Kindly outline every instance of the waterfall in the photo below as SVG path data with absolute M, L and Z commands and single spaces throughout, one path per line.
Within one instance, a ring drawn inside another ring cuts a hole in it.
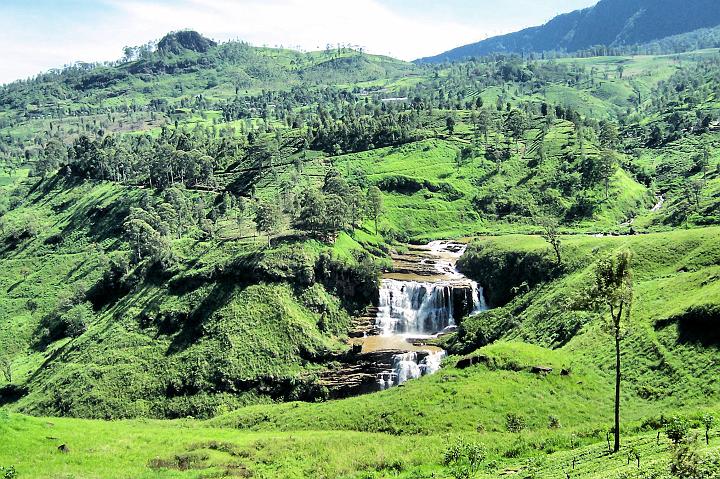
M 398 344 L 390 341 L 398 337 L 406 340 L 410 338 L 419 339 L 434 337 L 456 326 L 456 319 L 479 313 L 488 309 L 481 286 L 467 278 L 455 268 L 457 260 L 465 251 L 466 245 L 457 242 L 437 241 L 418 249 L 428 252 L 417 254 L 418 273 L 406 275 L 420 280 L 405 279 L 402 275 L 381 280 L 376 327 L 394 348 Z M 389 369 L 376 375 L 379 389 L 383 390 L 439 371 L 446 352 L 433 347 L 423 352 L 418 346 L 407 346 L 411 351 L 393 355 Z M 406 269 L 409 261 L 406 256 L 401 260 Z
M 385 390 L 391 387 L 401 385 L 409 380 L 421 378 L 421 376 L 433 374 L 440 369 L 442 361 L 446 354 L 443 350 L 438 352 L 428 353 L 426 357 L 418 362 L 418 352 L 411 352 L 400 354 L 393 356 L 393 363 L 392 370 L 378 374 L 378 385 L 381 390 Z
M 471 281 L 472 291 L 472 296 L 474 308 L 471 314 L 472 315 L 489 310 L 484 296 L 484 292 L 482 287 L 478 285 L 476 281 Z
M 454 282 L 438 282 L 434 283 L 386 279 L 382 281 L 380 293 L 379 310 L 377 317 L 376 324 L 385 336 L 392 335 L 402 335 L 419 337 L 435 335 L 456 324 L 454 313 L 455 289 L 471 290 L 472 307 L 465 311 L 472 314 L 488 309 L 483 296 L 482 288 L 474 281 Z
M 410 281 L 383 280 L 380 292 L 379 312 L 377 318 L 377 325 L 384 335 L 415 335 L 425 336 L 437 334 L 449 326 L 454 325 L 453 311 L 452 288 L 448 283 L 425 283 Z

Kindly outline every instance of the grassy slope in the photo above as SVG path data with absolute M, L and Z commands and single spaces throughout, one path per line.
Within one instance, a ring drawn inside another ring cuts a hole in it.
M 498 326 L 498 318 L 505 318 L 506 336 L 548 346 L 561 347 L 583 364 L 592 364 L 606 375 L 612 372 L 612 348 L 601 328 L 601 323 L 575 309 L 572 304 L 591 280 L 592 261 L 599 255 L 627 248 L 634 252 L 635 298 L 625 349 L 626 378 L 633 386 L 628 401 L 646 397 L 652 400 L 642 407 L 673 407 L 691 403 L 700 405 L 705 401 L 717 400 L 720 390 L 716 381 L 708 372 L 715 360 L 718 336 L 706 331 L 720 305 L 720 245 L 717 240 L 720 233 L 718 227 L 639 236 L 597 238 L 589 236 L 564 238 L 565 261 L 573 268 L 571 273 L 517 298 L 508 305 L 487 318 L 480 316 L 467 320 L 463 327 L 470 342 L 481 330 L 487 334 Z M 489 251 L 512 251 L 548 255 L 547 246 L 540 238 L 516 236 L 483 240 L 478 244 Z M 585 326 L 581 333 L 568 341 L 557 331 L 572 331 L 577 324 Z
M 470 236 L 482 232 L 533 230 L 531 225 L 497 223 L 490 218 L 483 218 L 471 203 L 477 194 L 493 194 L 509 191 L 527 197 L 527 191 L 544 191 L 555 179 L 557 169 L 565 154 L 579 151 L 571 122 L 554 121 L 543 143 L 547 160 L 538 167 L 535 163 L 539 156 L 539 120 L 538 118 L 513 157 L 499 166 L 483 157 L 485 145 L 477 150 L 473 158 L 458 166 L 457 156 L 461 148 L 467 145 L 465 137 L 470 135 L 470 126 L 462 121 L 457 128 L 458 134 L 448 139 L 427 140 L 392 148 L 386 148 L 332 158 L 334 165 L 347 176 L 358 176 L 368 183 L 380 184 L 385 193 L 385 212 L 380 225 L 381 229 L 400 235 L 401 239 L 419 241 L 442 238 Z M 594 194 L 602 198 L 592 217 L 584 219 L 572 228 L 587 231 L 615 231 L 628 219 L 647 212 L 653 204 L 652 197 L 646 188 L 622 170 L 618 170 L 611 182 L 610 199 L 606 201 L 601 186 L 595 188 Z M 421 185 L 418 191 L 397 191 L 382 184 L 395 178 L 408 179 Z M 585 154 L 591 157 L 598 154 L 597 148 L 589 141 L 585 146 Z M 496 131 L 489 140 L 491 144 L 505 141 Z
M 442 372 L 382 393 L 316 405 L 297 403 L 246 408 L 204 424 L 194 424 L 193 437 L 230 438 L 242 448 L 251 437 L 263 452 L 271 441 L 273 453 L 252 452 L 245 464 L 263 477 L 302 477 L 302 473 L 325 477 L 389 477 L 388 465 L 400 472 L 399 477 L 448 477 L 439 462 L 449 438 L 460 435 L 487 445 L 490 456 L 480 476 L 495 477 L 504 471 L 522 469 L 539 477 L 554 477 L 576 464 L 573 477 L 602 478 L 621 476 L 636 469 L 623 455 L 612 457 L 606 455 L 605 433 L 612 409 L 611 343 L 597 322 L 590 323 L 564 346 L 553 350 L 515 341 L 522 339 L 553 346 L 552 332 L 558 325 L 546 319 L 556 316 L 555 308 L 584 285 L 596 255 L 630 247 L 635 253 L 636 300 L 633 311 L 633 326 L 625 342 L 623 412 L 626 449 L 635 448 L 641 455 L 642 471 L 666 472 L 670 454 L 666 441 L 656 444 L 655 433 L 646 430 L 659 416 L 679 413 L 695 419 L 703 411 L 716 411 L 720 392 L 712 373 L 715 351 L 711 336 L 692 337 L 692 325 L 681 328 L 689 309 L 720 304 L 718 259 L 717 227 L 630 237 L 573 236 L 564 238 L 564 253 L 572 272 L 530 293 L 532 300 L 522 296 L 505 309 L 517 311 L 517 327 L 506 334 L 510 342 L 498 342 L 474 353 L 488 358 L 484 364 L 464 370 L 453 369 L 451 357 Z M 541 238 L 516 235 L 480 240 L 485 249 L 548 254 Z M 527 419 L 527 430 L 519 436 L 505 432 L 505 413 L 518 413 Z M 534 365 L 552 366 L 555 370 L 545 378 L 528 372 Z M 481 316 L 465 322 L 466 331 L 483 324 Z M 549 416 L 557 417 L 563 428 L 548 430 Z M 239 432 L 205 430 L 206 426 L 240 428 Z M 186 453 L 191 447 L 176 446 L 174 454 Z M 89 456 L 83 471 L 93 470 Z M 569 377 L 558 373 L 565 368 L 572 370 Z M 409 454 L 408 443 L 416 445 Z M 143 437 L 154 436 L 146 429 Z M 355 446 L 341 447 L 348 441 Z M 93 427 L 108 427 L 99 422 Z
M 441 466 L 443 451 L 454 436 L 402 436 L 348 432 L 318 431 L 285 433 L 271 432 L 260 433 L 213 427 L 193 421 L 174 422 L 122 421 L 107 422 L 69 419 L 47 419 L 13 416 L 0 421 L 0 430 L 6 439 L 0 447 L 0 464 L 14 464 L 21 477 L 36 478 L 62 477 L 118 479 L 127 477 L 148 478 L 250 477 L 269 478 L 320 478 L 347 479 L 400 477 L 405 478 L 451 478 L 449 471 Z M 550 452 L 541 452 L 530 458 L 514 460 L 495 456 L 482 467 L 477 477 L 492 478 L 519 470 L 524 473 L 518 477 L 557 478 L 565 470 L 573 470 L 572 477 L 591 479 L 626 477 L 637 472 L 666 472 L 670 454 L 665 438 L 657 445 L 655 432 L 641 433 L 626 438 L 627 449 L 634 448 L 641 456 L 641 470 L 637 471 L 634 460 L 629 464 L 624 454 L 608 456 L 604 440 L 587 446 L 576 440 L 574 449 L 552 451 L 551 447 L 563 445 L 560 441 L 536 439 L 537 435 L 525 432 L 527 443 L 544 442 Z M 503 440 L 492 434 L 467 434 L 466 439 L 481 441 L 491 446 L 510 446 L 518 440 L 510 435 Z M 68 454 L 58 453 L 57 446 L 65 444 L 71 449 Z M 718 450 L 717 438 L 713 438 L 709 450 Z
M 604 458 L 604 433 L 611 415 L 610 343 L 595 321 L 560 349 L 553 350 L 518 342 L 500 342 L 477 351 L 493 359 L 487 364 L 460 371 L 449 366 L 438 374 L 380 394 L 315 405 L 299 403 L 245 408 L 209 423 L 77 422 L 68 419 L 43 421 L 15 416 L 3 426 L 14 439 L 0 446 L 0 464 L 15 464 L 26 477 L 49 477 L 60 470 L 78 477 L 111 477 L 128 467 L 140 477 L 197 477 L 211 471 L 240 470 L 239 463 L 263 477 L 388 477 L 389 469 L 400 470 L 403 477 L 427 477 L 434 471 L 442 474 L 441 455 L 447 444 L 446 435 L 461 435 L 488 445 L 491 460 L 485 468 L 489 478 L 509 468 L 523 467 L 531 461 L 537 477 L 553 477 L 577 458 L 577 477 L 608 477 L 608 471 L 628 469 L 623 458 Z M 587 281 L 588 268 L 598 253 L 629 247 L 635 250 L 636 285 L 635 326 L 626 342 L 626 385 L 622 399 L 626 432 L 642 452 L 646 466 L 664 469 L 668 454 L 665 446 L 654 446 L 654 434 L 641 432 L 642 421 L 678 411 L 695 416 L 698 410 L 716 405 L 719 392 L 711 375 L 714 347 L 682 339 L 675 325 L 691 307 L 720 304 L 718 285 L 718 228 L 625 237 L 572 236 L 564 238 L 564 254 L 573 272 L 517 300 L 506 309 L 516 309 L 519 326 L 506 336 L 552 347 L 553 307 Z M 549 253 L 541 238 L 518 235 L 480 241 L 492 250 Z M 111 360 L 143 360 L 137 349 L 124 350 L 116 339 L 104 360 L 99 342 L 86 352 L 110 370 L 117 368 Z M 529 424 L 522 443 L 504 429 L 505 414 L 510 411 L 524 416 Z M 199 454 L 200 468 L 180 471 L 173 465 L 176 456 Z M 234 443 L 239 457 L 208 449 L 210 440 Z M 555 371 L 543 379 L 527 371 L 534 365 L 551 365 Z M 71 363 L 47 379 L 52 383 L 71 371 L 88 371 Z M 171 468 L 157 472 L 148 466 L 158 456 Z M 132 383 L 133 371 L 116 370 L 125 387 Z M 550 415 L 557 417 L 563 427 L 558 432 L 547 428 Z M 56 443 L 66 443 L 72 448 L 68 457 L 55 452 Z M 466 331 L 482 323 L 482 317 L 466 321 Z M 87 431 L 119 439 L 88 439 Z M 344 248 L 354 247 L 352 239 L 343 237 L 339 244 Z M 104 332 L 101 320 L 90 333 Z M 562 368 L 572 369 L 570 377 L 558 374 Z M 239 427 L 241 431 L 216 428 Z M 654 329 L 659 320 L 664 327 Z
M 318 255 L 329 247 L 317 243 L 281 244 L 255 258 L 258 247 L 255 237 L 210 242 L 187 239 L 175 241 L 174 251 L 181 260 L 174 277 L 163 284 L 147 283 L 96 313 L 84 335 L 73 340 L 64 339 L 44 347 L 36 343 L 47 316 L 63 298 L 92 289 L 106 271 L 110 256 L 126 251 L 119 229 L 126 205 L 136 201 L 141 190 L 122 188 L 106 183 L 70 185 L 59 179 L 37 185 L 24 204 L 4 217 L 8 229 L 32 220 L 37 226 L 38 236 L 6 248 L 0 263 L 0 312 L 0 349 L 12 359 L 13 383 L 29 386 L 31 393 L 15 406 L 27 411 L 100 417 L 112 417 L 208 414 L 218 405 L 211 399 L 192 399 L 183 395 L 163 402 L 167 388 L 208 388 L 201 386 L 219 375 L 229 381 L 261 381 L 265 378 L 289 378 L 314 371 L 325 355 L 345 349 L 340 341 L 349 324 L 349 316 L 320 285 L 293 288 L 288 285 L 294 273 L 286 268 L 306 263 L 311 267 Z M 363 248 L 350 237 L 334 249 L 348 261 L 354 261 L 348 251 Z M 224 398 L 236 405 L 263 399 L 251 395 Z M 259 271 L 275 279 L 266 284 L 252 276 Z M 58 234 L 64 239 L 60 244 L 46 244 Z M 363 240 L 374 241 L 368 234 Z

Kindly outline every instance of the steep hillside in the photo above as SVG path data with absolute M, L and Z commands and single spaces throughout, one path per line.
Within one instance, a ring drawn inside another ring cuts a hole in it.
M 158 200 L 137 189 L 121 188 L 108 183 L 76 185 L 59 178 L 49 182 L 35 184 L 22 204 L 4 217 L 5 231 L 12 231 L 3 244 L 1 305 L 5 320 L 0 327 L 3 358 L 12 358 L 12 382 L 23 386 L 3 388 L 2 402 L 23 398 L 17 405 L 22 410 L 50 414 L 92 417 L 179 416 L 212 414 L 222 403 L 229 407 L 260 401 L 320 397 L 327 393 L 314 385 L 312 372 L 346 348 L 340 341 L 351 323 L 347 312 L 322 285 L 322 276 L 315 276 L 316 263 L 324 256 L 330 276 L 335 265 L 328 255 L 333 248 L 312 241 L 283 244 L 261 251 L 255 240 L 207 240 L 192 230 L 172 245 L 173 266 L 164 270 L 157 264 L 134 264 L 120 227 L 133 204 Z M 240 233 L 233 218 L 218 221 L 224 235 Z M 354 259 L 348 251 L 343 257 Z
M 440 68 L 419 67 L 348 51 L 307 54 L 253 48 L 240 44 L 215 45 L 191 33 L 166 37 L 163 48 L 115 65 L 61 72 L 7 87 L 3 134 L 12 140 L 4 143 L 0 264 L 2 270 L 0 343 L 6 374 L 0 380 L 0 398 L 13 409 L 32 413 L 105 418 L 211 416 L 241 405 L 298 399 L 319 400 L 330 395 L 318 378 L 346 358 L 352 316 L 371 306 L 377 293 L 377 271 L 388 266 L 387 253 L 406 248 L 403 243 L 486 234 L 539 232 L 548 220 L 562 231 L 617 234 L 716 224 L 717 132 L 711 127 L 714 53 L 529 62 L 472 62 Z M 203 84 L 209 70 L 191 65 L 206 64 L 227 79 L 231 68 L 250 68 L 257 61 L 307 87 L 283 89 L 258 69 L 250 82 L 267 89 L 259 93 L 219 83 L 217 91 Z M 36 93 L 59 99 L 72 82 L 96 77 L 103 72 L 127 72 L 125 83 L 75 89 L 69 101 L 86 107 L 33 114 Z M 652 124 L 671 121 L 680 109 L 703 119 L 696 128 L 678 127 L 667 140 L 651 142 Z M 99 114 L 110 97 L 128 99 L 140 93 L 152 101 Z M 681 95 L 687 78 L 703 79 L 695 87 L 703 103 Z M 230 51 L 243 52 L 249 63 L 226 59 Z M 140 89 L 145 74 L 154 86 Z M 176 81 L 183 89 L 162 89 Z
M 420 59 L 419 63 L 434 63 L 446 61 L 454 61 L 497 53 L 509 53 L 576 52 L 601 45 L 609 48 L 641 44 L 704 28 L 715 27 L 720 24 L 720 7 L 712 0 L 602 0 L 596 6 L 558 16 L 544 25 L 489 39 L 449 51 L 436 56 Z

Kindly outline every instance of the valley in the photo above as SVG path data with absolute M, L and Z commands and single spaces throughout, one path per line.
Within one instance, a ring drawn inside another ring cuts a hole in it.
M 715 479 L 720 471 L 720 355 L 720 57 L 712 18 L 679 19 L 692 30 L 652 29 L 655 16 L 678 11 L 679 1 L 663 12 L 637 0 L 623 31 L 598 32 L 605 11 L 619 8 L 614 0 L 550 23 L 550 27 L 581 18 L 587 34 L 612 34 L 609 45 L 566 50 L 577 30 L 546 48 L 407 62 L 342 45 L 311 52 L 254 46 L 240 41 L 216 42 L 194 31 L 173 32 L 110 63 L 76 64 L 0 87 L 0 478 L 168 478 L 487 479 L 501 477 L 524 479 Z M 546 26 L 526 42 L 545 41 Z

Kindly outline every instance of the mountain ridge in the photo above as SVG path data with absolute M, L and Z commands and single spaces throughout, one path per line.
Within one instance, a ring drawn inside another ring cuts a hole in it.
M 539 53 L 551 51 L 574 52 L 596 46 L 617 47 L 635 45 L 654 41 L 680 34 L 720 25 L 720 5 L 710 0 L 691 0 L 684 2 L 677 0 L 601 0 L 596 6 L 559 15 L 543 25 L 524 29 L 517 32 L 490 38 L 479 42 L 462 46 L 434 56 L 417 59 L 416 63 L 436 63 L 448 60 L 455 61 L 475 56 L 482 56 L 494 53 Z

